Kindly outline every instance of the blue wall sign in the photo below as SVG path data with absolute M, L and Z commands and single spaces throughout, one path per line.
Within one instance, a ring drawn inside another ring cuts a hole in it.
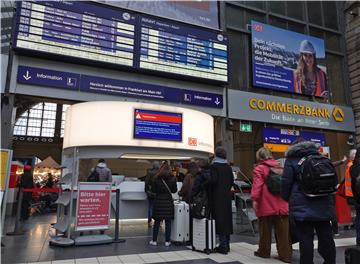
M 109 94 L 130 97 L 149 99 L 156 100 L 160 100 L 172 102 L 179 102 L 181 96 L 180 89 L 173 88 L 140 83 L 107 78 L 98 77 L 94 76 L 82 75 L 81 78 L 81 83 L 80 90 L 86 92 L 91 92 L 105 94 Z
M 34 85 L 46 86 L 65 89 L 70 90 L 78 90 L 80 81 L 80 74 L 77 74 L 65 72 L 50 70 L 38 68 L 23 66 L 18 66 L 17 82 Z
M 101 77 L 87 75 L 83 75 L 66 72 L 43 69 L 25 66 L 19 66 L 17 79 L 19 83 L 67 89 L 80 91 L 119 96 L 156 100 L 207 107 L 222 109 L 223 107 L 223 96 L 219 94 L 195 91 L 141 83 Z
M 325 146 L 325 136 L 323 133 L 319 133 L 306 131 L 302 131 L 285 129 L 269 128 L 263 128 L 263 137 L 264 143 L 281 144 L 291 145 L 297 138 L 301 137 L 308 141 L 312 141 L 312 142 L 320 144 L 321 146 Z
M 177 141 L 182 142 L 182 113 L 174 113 L 157 111 L 147 110 L 135 109 L 134 114 L 134 138 L 145 139 L 164 140 Z
M 223 108 L 223 99 L 222 95 L 218 94 L 209 93 L 190 90 L 183 90 L 182 103 L 185 104 L 195 105 L 208 107 Z

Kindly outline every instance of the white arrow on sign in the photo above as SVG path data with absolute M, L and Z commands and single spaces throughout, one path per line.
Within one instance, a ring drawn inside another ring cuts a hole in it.
M 216 99 L 214 103 L 217 105 L 219 105 L 221 103 L 218 98 L 217 96 Z
M 24 79 L 27 80 L 31 79 L 31 76 L 29 75 L 29 71 L 26 71 L 26 75 L 23 75 Z

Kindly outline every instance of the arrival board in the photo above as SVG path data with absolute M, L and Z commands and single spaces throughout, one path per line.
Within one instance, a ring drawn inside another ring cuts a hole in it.
M 94 3 L 75 1 L 22 1 L 17 3 L 17 24 L 15 38 L 15 47 L 23 49 L 73 57 L 83 59 L 129 67 L 146 72 L 156 72 L 162 75 L 179 75 L 222 82 L 228 82 L 227 57 L 228 41 L 226 36 L 216 31 L 188 25 L 181 23 L 144 15 L 134 12 Z
M 68 56 L 128 66 L 133 66 L 135 30 L 136 17 L 128 12 L 115 12 L 114 10 L 79 2 L 47 2 L 20 2 L 18 21 L 17 47 Z

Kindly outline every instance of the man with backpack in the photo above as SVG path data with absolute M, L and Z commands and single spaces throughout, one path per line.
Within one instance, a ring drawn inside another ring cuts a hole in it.
M 335 209 L 332 194 L 336 189 L 338 182 L 335 170 L 330 160 L 323 156 L 318 152 L 318 148 L 313 142 L 297 139 L 287 152 L 283 175 L 281 183 L 281 194 L 284 200 L 289 201 L 289 216 L 294 220 L 295 226 L 295 231 L 300 244 L 300 264 L 312 264 L 314 252 L 314 228 L 318 238 L 318 251 L 324 259 L 326 264 L 336 264 L 336 250 L 330 222 L 335 217 Z

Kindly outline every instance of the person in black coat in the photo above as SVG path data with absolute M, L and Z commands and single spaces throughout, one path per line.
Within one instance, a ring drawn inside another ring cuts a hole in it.
M 171 220 L 174 219 L 174 204 L 172 194 L 177 192 L 177 188 L 176 177 L 172 176 L 170 166 L 164 162 L 160 168 L 158 173 L 156 174 L 156 178 L 154 184 L 153 192 L 155 193 L 155 197 L 153 207 L 153 216 L 152 216 L 155 221 L 153 228 L 153 238 L 151 242 L 150 240 L 150 245 L 157 245 L 157 238 L 160 226 L 160 222 L 165 219 L 165 246 L 170 246 L 171 224 Z
M 351 182 L 354 200 L 355 200 L 356 215 L 355 222 L 356 234 L 357 234 L 356 238 L 356 242 L 357 246 L 360 246 L 360 190 L 359 192 L 360 186 L 360 147 L 358 147 L 356 153 L 351 169 L 350 167 Z
M 211 177 L 210 198 L 210 210 L 213 217 L 215 219 L 216 233 L 219 237 L 220 246 L 214 249 L 219 253 L 223 254 L 227 254 L 230 250 L 230 236 L 233 232 L 232 213 L 232 196 L 231 189 L 234 183 L 234 179 L 231 166 L 228 163 L 226 159 L 226 153 L 225 149 L 221 147 L 217 147 L 215 151 L 215 157 L 210 168 Z
M 20 183 L 19 185 L 20 189 L 24 189 L 33 188 L 34 184 L 33 181 L 33 177 L 32 168 L 29 164 L 24 166 L 24 171 L 20 179 Z M 23 220 L 27 220 L 29 217 L 30 213 L 29 211 L 30 205 L 32 198 L 32 193 L 30 192 L 24 192 L 23 194 L 23 198 L 21 206 L 21 215 L 20 219 Z
M 320 197 L 308 197 L 300 190 L 297 176 L 300 170 L 299 161 L 304 157 L 311 155 L 319 155 L 317 146 L 312 142 L 299 139 L 289 149 L 286 154 L 286 159 L 281 184 L 281 195 L 284 200 L 289 202 L 289 213 L 291 220 L 294 220 L 295 226 L 294 225 L 295 232 L 300 244 L 300 264 L 306 264 L 313 263 L 314 246 L 313 243 L 315 228 L 318 239 L 318 250 L 320 254 L 324 259 L 326 264 L 335 264 L 336 258 L 336 251 L 332 233 L 332 229 L 330 221 L 335 218 L 335 209 L 333 196 L 329 195 Z

